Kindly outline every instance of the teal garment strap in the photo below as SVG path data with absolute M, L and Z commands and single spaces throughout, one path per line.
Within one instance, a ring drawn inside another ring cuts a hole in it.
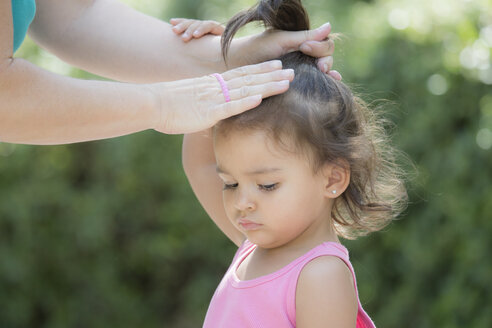
M 13 28 L 14 33 L 13 42 L 13 50 L 14 52 L 19 48 L 23 41 L 27 33 L 29 26 L 34 18 L 35 14 L 36 8 L 35 0 L 11 0 L 12 6 Z

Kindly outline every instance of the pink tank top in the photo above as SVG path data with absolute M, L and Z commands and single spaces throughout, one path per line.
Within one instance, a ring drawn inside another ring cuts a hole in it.
M 335 256 L 344 261 L 352 273 L 358 302 L 358 312 L 356 324 L 356 328 L 372 328 L 376 326 L 363 309 L 359 301 L 354 271 L 349 259 L 348 251 L 343 245 L 333 242 L 325 242 L 319 245 L 281 269 L 275 272 L 252 280 L 242 281 L 238 279 L 236 272 L 239 265 L 257 246 L 246 240 L 236 253 L 232 263 L 215 292 L 208 309 L 203 327 L 208 328 L 292 328 L 296 327 L 295 299 L 297 282 L 301 271 L 308 262 L 320 256 Z

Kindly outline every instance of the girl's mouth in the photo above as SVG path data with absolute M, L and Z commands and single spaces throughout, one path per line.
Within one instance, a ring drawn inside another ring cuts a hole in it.
M 239 226 L 240 226 L 245 230 L 249 231 L 250 230 L 256 230 L 263 225 L 244 219 L 239 219 L 238 222 Z

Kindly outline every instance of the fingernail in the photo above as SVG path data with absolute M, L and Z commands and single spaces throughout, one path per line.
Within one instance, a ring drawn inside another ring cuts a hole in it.
M 189 34 L 188 33 L 184 33 L 182 37 L 184 38 L 188 38 L 189 36 Z
M 322 29 L 326 28 L 331 27 L 331 24 L 328 22 L 324 24 L 319 28 Z
M 262 95 L 260 94 L 261 95 L 257 95 L 249 97 L 248 100 L 250 102 L 254 105 L 261 103 L 262 99 Z
M 282 62 L 279 60 L 275 60 L 271 62 L 271 67 L 274 68 L 281 68 L 282 66 Z
M 323 64 L 323 72 L 326 73 L 328 72 L 328 66 L 325 62 L 325 64 Z
M 333 70 L 329 72 L 329 75 L 333 77 L 335 79 L 339 81 L 343 80 L 341 75 L 338 71 L 334 70 Z
M 198 31 L 194 31 L 193 35 L 196 36 L 200 33 Z
M 292 75 L 294 72 L 294 70 L 290 68 L 289 69 L 285 69 L 283 70 L 285 75 L 288 76 Z
M 312 48 L 305 44 L 302 44 L 300 48 L 301 51 L 306 53 L 307 52 L 311 52 L 312 50 Z

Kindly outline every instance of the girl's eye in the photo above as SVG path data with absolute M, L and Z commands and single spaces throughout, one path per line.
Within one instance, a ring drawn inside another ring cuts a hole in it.
M 223 190 L 233 189 L 237 187 L 238 185 L 238 183 L 232 184 L 228 184 L 224 183 Z
M 271 191 L 275 190 L 278 186 L 278 183 L 273 183 L 275 184 L 262 185 L 258 185 L 261 190 L 267 191 Z

